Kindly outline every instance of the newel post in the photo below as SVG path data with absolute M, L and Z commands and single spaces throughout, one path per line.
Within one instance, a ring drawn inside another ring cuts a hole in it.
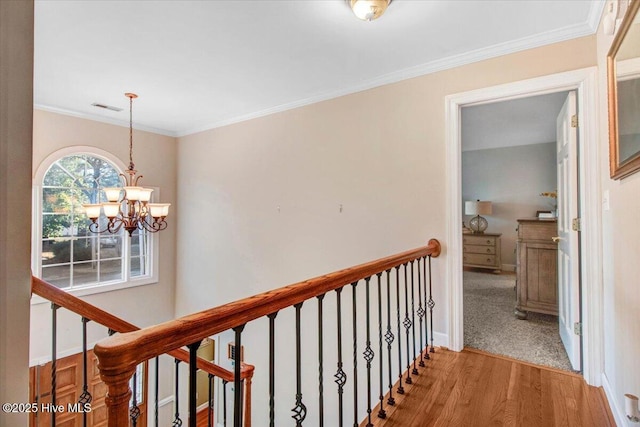
M 108 421 L 108 427 L 120 427 L 129 425 L 129 405 L 132 394 L 129 383 L 136 369 L 136 364 L 130 360 L 125 360 L 126 356 L 121 356 L 113 355 L 106 349 L 97 344 L 93 350 L 98 359 L 98 367 L 100 371 L 100 376 L 102 380 L 107 386 L 108 390 L 105 401 L 107 407 Z

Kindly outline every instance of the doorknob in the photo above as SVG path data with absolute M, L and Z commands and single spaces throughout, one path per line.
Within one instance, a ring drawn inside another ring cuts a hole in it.
M 563 239 L 560 238 L 562 237 L 557 236 L 553 236 L 555 237 L 552 237 L 553 242 L 557 243 L 558 242 Z

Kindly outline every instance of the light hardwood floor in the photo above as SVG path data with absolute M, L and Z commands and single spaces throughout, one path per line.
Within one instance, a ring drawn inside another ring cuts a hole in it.
M 390 407 L 385 403 L 384 408 L 387 412 L 387 420 L 377 419 L 378 407 L 372 411 L 373 426 L 423 427 L 438 426 L 460 427 L 465 426 L 481 427 L 496 426 L 525 427 L 551 427 L 555 426 L 596 427 L 615 426 L 602 389 L 588 386 L 582 377 L 575 374 L 531 364 L 470 349 L 466 349 L 460 353 L 437 348 L 426 368 L 420 368 L 420 375 L 414 377 L 414 385 L 405 385 L 405 396 L 396 395 L 394 387 L 395 407 Z M 367 426 L 367 419 L 360 425 Z

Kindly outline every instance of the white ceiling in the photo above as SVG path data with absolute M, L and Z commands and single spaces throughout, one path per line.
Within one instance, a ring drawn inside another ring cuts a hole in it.
M 499 1 L 485 0 L 394 0 L 383 17 L 373 22 L 360 21 L 352 14 L 345 0 L 171 1 L 52 1 L 36 0 L 35 5 L 35 103 L 38 108 L 119 124 L 128 125 L 128 100 L 123 94 L 130 91 L 140 94 L 134 105 L 134 127 L 179 136 L 283 110 L 447 68 L 516 51 L 594 33 L 604 6 L 604 1 L 574 0 Z M 93 101 L 123 108 L 123 112 L 113 112 L 92 107 Z

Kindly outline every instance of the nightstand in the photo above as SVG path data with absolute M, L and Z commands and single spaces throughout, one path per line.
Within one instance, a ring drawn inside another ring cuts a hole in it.
M 501 272 L 501 253 L 500 238 L 501 234 L 489 233 L 484 233 L 480 234 L 463 234 L 463 267 L 470 267 L 494 270 L 496 272 Z

